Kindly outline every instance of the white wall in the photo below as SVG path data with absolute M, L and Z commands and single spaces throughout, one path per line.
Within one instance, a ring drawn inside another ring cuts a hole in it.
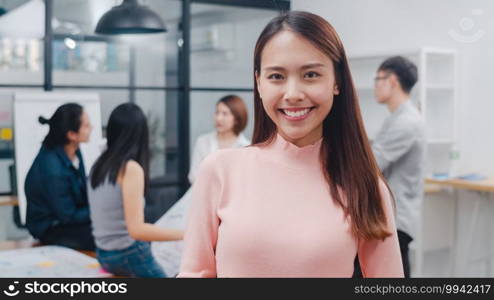
M 459 105 L 457 125 L 460 155 L 459 170 L 463 172 L 480 172 L 494 176 L 494 137 L 492 133 L 493 124 L 494 99 L 492 99 L 492 86 L 494 82 L 494 2 L 490 0 L 437 0 L 433 1 L 421 0 L 398 1 L 394 0 L 330 0 L 292 0 L 292 9 L 309 11 L 325 17 L 335 28 L 341 37 L 346 48 L 347 54 L 397 50 L 416 49 L 423 46 L 433 46 L 458 49 L 459 55 L 460 84 L 459 89 Z M 477 32 L 484 32 L 483 36 L 474 42 L 467 43 L 454 38 L 449 34 L 451 30 L 471 38 Z M 473 20 L 473 27 L 469 28 L 467 19 Z

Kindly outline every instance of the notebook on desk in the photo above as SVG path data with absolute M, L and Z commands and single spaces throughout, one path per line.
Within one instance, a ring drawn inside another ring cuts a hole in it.
M 467 174 L 456 177 L 456 179 L 466 180 L 471 181 L 478 181 L 485 180 L 488 178 L 485 176 L 480 174 L 474 173 L 469 173 L 471 174 Z
M 431 176 L 432 179 L 439 180 L 444 180 L 457 179 L 469 181 L 478 181 L 485 180 L 488 178 L 487 177 L 481 174 L 475 173 L 470 173 L 454 177 L 450 177 L 448 173 L 436 173 Z
M 448 173 L 434 173 L 433 175 L 432 173 L 431 179 L 438 180 L 446 180 L 450 179 L 450 177 Z

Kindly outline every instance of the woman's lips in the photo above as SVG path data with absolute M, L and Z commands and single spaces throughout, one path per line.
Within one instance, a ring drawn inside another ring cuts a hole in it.
M 315 108 L 316 107 L 307 107 L 305 108 L 286 108 L 278 109 L 278 110 L 284 117 L 286 119 L 290 121 L 300 121 L 305 119 L 309 117 L 311 113 Z

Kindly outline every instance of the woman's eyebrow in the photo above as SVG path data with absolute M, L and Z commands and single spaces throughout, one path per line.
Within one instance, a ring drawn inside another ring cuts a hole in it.
M 304 70 L 307 69 L 323 67 L 326 67 L 326 65 L 322 63 L 311 63 L 309 64 L 303 65 L 300 69 Z M 278 66 L 268 66 L 264 68 L 263 69 L 263 70 L 268 71 L 284 71 L 285 69 L 284 67 Z
M 312 64 L 308 64 L 301 67 L 301 69 L 308 69 L 312 68 L 325 67 L 326 65 L 322 63 L 310 63 Z
M 262 68 L 266 71 L 283 71 L 286 69 L 280 66 L 269 66 L 264 68 Z

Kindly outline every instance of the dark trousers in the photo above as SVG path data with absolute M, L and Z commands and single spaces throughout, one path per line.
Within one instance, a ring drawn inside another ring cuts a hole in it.
M 410 273 L 409 252 L 409 243 L 414 239 L 406 233 L 400 230 L 397 231 L 402 261 L 405 278 L 410 278 Z M 354 271 L 353 278 L 361 278 L 363 277 L 357 255 L 354 262 Z
M 50 228 L 43 236 L 40 240 L 41 244 L 46 245 L 55 245 L 68 247 L 77 250 L 95 251 L 95 244 L 94 239 L 91 230 L 91 223 L 86 224 L 68 225 L 61 225 Z
M 413 238 L 406 233 L 400 230 L 398 230 L 398 236 L 400 248 L 402 259 L 405 278 L 410 278 L 410 271 L 409 252 L 409 245 Z

